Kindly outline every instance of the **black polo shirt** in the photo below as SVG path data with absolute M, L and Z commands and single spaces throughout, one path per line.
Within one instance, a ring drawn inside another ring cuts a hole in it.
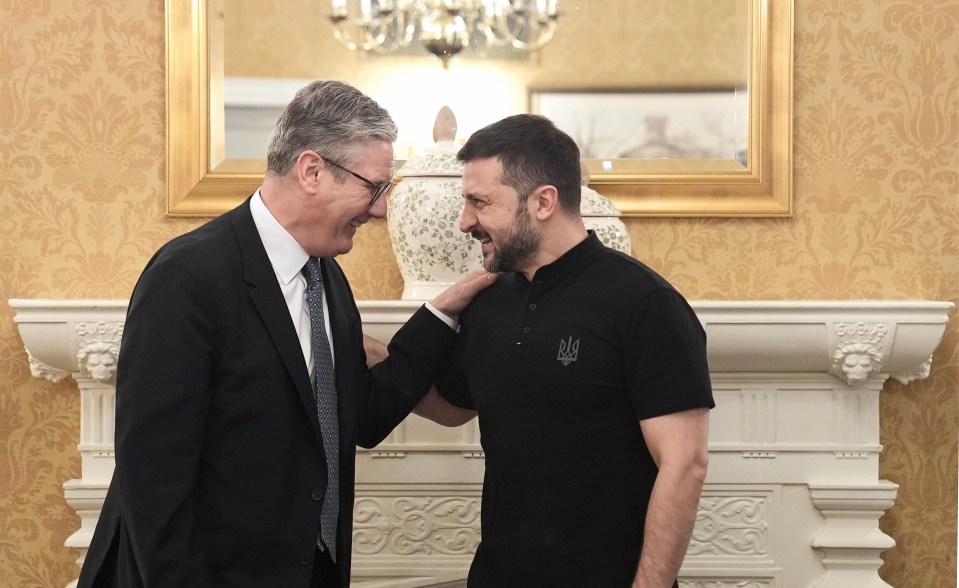
M 706 360 L 704 330 L 686 300 L 659 275 L 635 259 L 603 246 L 593 233 L 559 259 L 537 271 L 531 283 L 520 273 L 506 274 L 476 297 L 462 316 L 456 359 L 437 387 L 452 404 L 477 409 L 486 465 L 482 504 L 482 541 L 470 571 L 470 587 L 549 586 L 628 586 L 634 577 L 642 542 L 646 508 L 657 471 L 640 431 L 639 420 L 694 408 L 714 406 Z

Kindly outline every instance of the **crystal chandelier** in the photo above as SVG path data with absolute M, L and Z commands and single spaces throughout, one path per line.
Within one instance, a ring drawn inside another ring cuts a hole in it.
M 554 34 L 558 17 L 557 0 L 331 0 L 330 20 L 333 24 L 336 39 L 350 50 L 389 53 L 405 49 L 416 39 L 431 53 L 442 59 L 445 68 L 450 58 L 468 48 L 481 55 L 491 50 L 504 48 L 524 52 L 531 52 L 539 49 L 549 42 Z

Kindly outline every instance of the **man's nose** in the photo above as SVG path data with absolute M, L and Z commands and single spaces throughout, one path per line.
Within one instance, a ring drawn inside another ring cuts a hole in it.
M 369 209 L 369 214 L 375 218 L 382 219 L 386 217 L 388 207 L 385 195 L 377 199 Z
M 470 212 L 466 206 L 460 216 L 459 227 L 460 231 L 464 233 L 469 233 L 476 225 L 476 220 L 475 215 Z

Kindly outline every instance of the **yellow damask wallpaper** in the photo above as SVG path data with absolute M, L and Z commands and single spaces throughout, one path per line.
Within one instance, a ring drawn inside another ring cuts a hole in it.
M 795 216 L 787 219 L 633 219 L 628 222 L 635 254 L 668 277 L 691 299 L 933 299 L 959 302 L 959 0 L 796 0 L 795 105 Z M 162 0 L 0 0 L 0 298 L 126 298 L 144 262 L 161 243 L 201 222 L 164 216 L 164 29 Z M 55 384 L 33 378 L 9 306 L 0 302 L 0 585 L 28 588 L 62 586 L 75 576 L 77 553 L 62 544 L 80 522 L 63 498 L 62 483 L 79 475 L 78 439 L 79 397 L 71 380 Z M 959 442 L 959 325 L 955 315 L 934 359 L 931 377 L 906 385 L 888 382 L 881 399 L 882 477 L 901 485 L 897 502 L 880 523 L 898 544 L 886 553 L 881 575 L 894 586 L 920 588 L 953 586 L 956 570 L 957 449 Z M 382 222 L 363 229 L 356 249 L 343 260 L 359 298 L 397 298 L 403 288 Z

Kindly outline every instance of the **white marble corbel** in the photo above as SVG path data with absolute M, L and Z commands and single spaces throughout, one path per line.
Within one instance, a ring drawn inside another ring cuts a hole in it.
M 96 323 L 79 323 L 75 325 L 78 338 L 78 348 L 76 354 L 78 371 L 83 375 L 97 382 L 103 383 L 111 380 L 115 377 L 123 328 L 123 323 L 114 323 L 98 322 Z
M 32 376 L 41 379 L 45 379 L 54 383 L 58 383 L 71 374 L 68 371 L 55 368 L 44 363 L 39 360 L 27 349 L 28 359 Z
M 891 328 L 883 323 L 874 323 L 858 322 L 856 323 L 837 323 L 832 326 L 833 345 L 832 364 L 829 371 L 850 385 L 862 384 L 869 376 L 878 375 L 882 370 L 882 366 L 891 338 L 887 337 Z
M 931 353 L 926 360 L 916 366 L 911 370 L 902 372 L 890 373 L 891 377 L 903 384 L 908 384 L 913 381 L 926 378 L 930 375 L 933 357 Z

